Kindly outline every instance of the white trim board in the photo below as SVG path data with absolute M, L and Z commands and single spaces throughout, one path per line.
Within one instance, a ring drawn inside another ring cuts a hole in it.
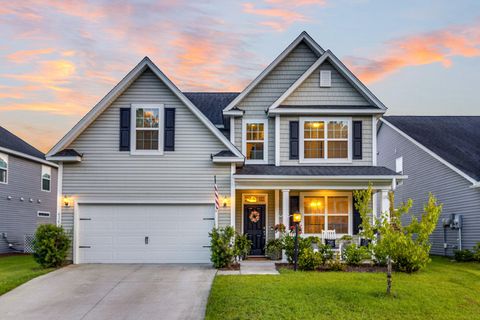
M 348 109 L 332 108 L 326 109 L 319 105 L 318 108 L 314 108 L 290 107 L 292 108 L 283 106 L 269 111 L 269 115 L 300 115 L 298 114 L 307 115 L 339 115 L 339 114 L 352 116 L 353 115 L 363 115 L 380 114 L 384 114 L 385 110 L 378 109 L 372 108 L 359 109 L 349 108 Z
M 352 85 L 371 103 L 382 110 L 386 110 L 387 109 L 383 103 L 345 66 L 329 49 L 323 55 L 319 57 L 317 61 L 311 66 L 288 88 L 269 108 L 269 110 L 276 109 L 286 99 L 316 70 L 328 59 L 328 60 L 338 72 L 342 74 L 347 80 Z
M 58 168 L 58 165 L 52 162 L 35 157 L 24 153 L 13 150 L 8 148 L 0 147 L 0 152 L 6 153 L 11 155 L 20 157 L 50 166 L 51 167 Z
M 78 137 L 101 113 L 113 103 L 115 99 L 125 91 L 130 85 L 134 81 L 148 68 L 180 99 L 183 104 L 187 106 L 190 110 L 226 147 L 237 156 L 243 158 L 243 155 L 234 146 L 204 114 L 197 108 L 153 62 L 147 57 L 145 57 L 99 102 L 56 144 L 46 155 L 51 156 L 64 149 Z
M 400 129 L 395 126 L 383 118 L 380 118 L 380 120 L 391 128 L 405 138 L 421 149 L 440 162 L 467 180 L 471 183 L 473 188 L 478 184 L 480 184 L 480 182 L 475 180 L 475 179 L 468 175 L 464 172 L 447 161 L 411 137 Z
M 224 108 L 223 112 L 229 111 L 233 108 L 247 96 L 270 72 L 277 66 L 303 41 L 314 51 L 320 56 L 324 54 L 325 50 L 313 40 L 307 32 L 303 31 L 271 64 L 265 69 L 234 99 L 228 106 Z

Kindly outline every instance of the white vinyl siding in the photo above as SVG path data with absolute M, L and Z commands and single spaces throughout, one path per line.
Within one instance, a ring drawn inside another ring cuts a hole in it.
M 199 203 L 214 203 L 213 184 L 213 177 L 217 175 L 217 185 L 222 196 L 230 195 L 230 164 L 213 164 L 210 155 L 226 149 L 223 144 L 151 71 L 147 70 L 96 119 L 69 147 L 85 155 L 81 163 L 64 163 L 63 193 L 71 195 L 74 201 L 91 200 L 95 201 L 126 202 L 136 201 L 141 202 Z M 165 108 L 176 108 L 175 152 L 166 153 L 162 156 L 152 155 L 137 155 L 119 151 L 119 132 L 120 108 L 128 108 L 138 103 L 157 104 L 164 104 Z M 230 208 L 221 206 L 219 216 L 219 226 L 230 224 Z
M 361 93 L 352 86 L 345 77 L 338 72 L 329 62 L 325 62 L 306 79 L 281 105 L 301 106 L 322 105 L 366 106 L 370 104 Z M 319 86 L 321 82 L 320 77 L 320 71 L 331 71 L 331 86 L 327 87 Z

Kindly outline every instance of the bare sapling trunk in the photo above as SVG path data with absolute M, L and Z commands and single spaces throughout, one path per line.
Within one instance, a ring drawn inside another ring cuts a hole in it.
M 392 264 L 391 255 L 389 254 L 387 258 L 387 289 L 386 291 L 387 295 L 391 295 L 392 279 Z M 394 210 L 395 210 L 394 203 L 394 193 L 391 191 L 388 196 L 389 196 L 389 210 L 388 223 L 389 223 L 391 227 L 395 227 L 394 225 L 396 221 L 392 221 L 392 217 L 393 218 L 395 213 Z
M 392 278 L 392 262 L 390 256 L 388 256 L 387 261 L 387 288 L 386 292 L 388 296 L 389 295 L 391 294 Z

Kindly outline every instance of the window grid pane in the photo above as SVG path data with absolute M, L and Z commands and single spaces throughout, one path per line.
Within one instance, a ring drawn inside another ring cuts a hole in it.
M 331 139 L 348 139 L 348 122 L 344 121 L 330 121 L 327 126 L 328 132 L 328 138 Z
M 139 150 L 158 150 L 158 130 L 137 130 L 136 133 L 136 149 Z
M 260 122 L 246 123 L 246 158 L 249 160 L 264 160 L 264 150 L 265 128 L 265 124 Z
M 5 183 L 6 183 L 7 179 L 7 170 L 5 169 L 0 169 L 0 182 Z
M 159 126 L 159 110 L 156 108 L 138 108 L 136 112 L 136 127 L 139 128 L 158 128 Z
M 349 196 L 306 196 L 303 201 L 304 209 L 304 217 L 305 233 L 309 234 L 316 233 L 320 233 L 324 230 L 335 230 L 338 234 L 348 233 L 349 219 Z M 325 200 L 327 205 L 325 207 Z
M 50 191 L 50 180 L 46 179 L 42 179 L 42 190 L 46 191 Z
M 247 159 L 252 160 L 263 160 L 264 158 L 264 146 L 263 142 L 250 142 L 246 144 L 246 147 Z

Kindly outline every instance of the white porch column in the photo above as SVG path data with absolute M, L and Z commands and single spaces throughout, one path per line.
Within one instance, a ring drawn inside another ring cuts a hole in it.
M 380 198 L 381 196 L 380 202 L 381 206 L 380 207 L 380 214 L 382 215 L 385 213 L 387 213 L 387 219 L 389 219 L 389 203 L 388 194 L 388 190 L 381 190 L 380 193 Z
M 378 211 L 378 195 L 376 191 L 373 191 L 372 196 L 372 222 L 374 222 L 379 218 Z
M 280 193 L 278 189 L 276 189 L 274 190 L 275 202 L 275 225 L 279 224 L 280 222 L 280 210 L 279 205 L 280 199 Z M 280 234 L 279 233 L 275 233 L 275 238 L 278 238 Z
M 291 190 L 282 190 L 282 222 L 285 226 L 287 229 L 289 226 L 289 210 L 290 212 L 289 205 L 289 191 Z M 285 262 L 287 261 L 287 256 L 286 258 L 285 250 L 283 250 L 282 255 L 282 261 Z

